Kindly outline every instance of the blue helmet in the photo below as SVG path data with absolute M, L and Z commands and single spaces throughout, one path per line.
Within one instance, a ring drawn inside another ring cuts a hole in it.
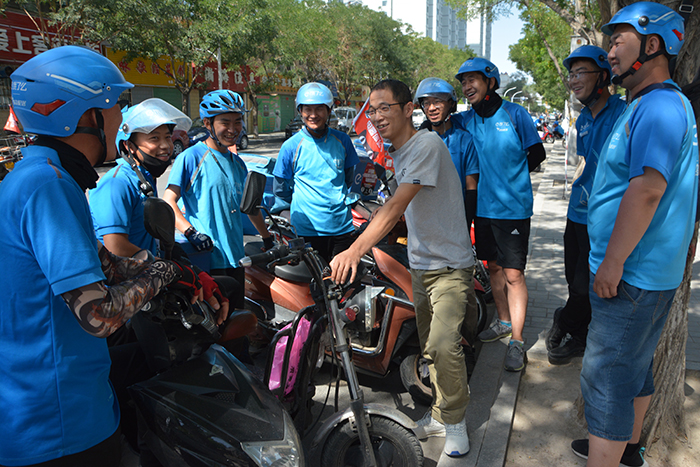
M 602 27 L 602 32 L 608 35 L 612 35 L 617 24 L 630 24 L 642 36 L 656 34 L 662 37 L 666 48 L 666 53 L 670 56 L 676 56 L 683 44 L 684 38 L 684 22 L 682 16 L 667 6 L 652 2 L 636 2 L 618 11 L 608 23 Z
M 455 76 L 456 79 L 461 82 L 462 75 L 469 72 L 480 72 L 487 78 L 495 78 L 497 84 L 495 90 L 500 86 L 500 74 L 498 69 L 495 64 L 494 64 L 488 60 L 478 57 L 473 57 L 463 63 L 460 67 L 458 72 Z
M 25 131 L 49 136 L 66 137 L 75 133 L 80 118 L 87 111 L 94 108 L 105 109 L 115 106 L 122 92 L 133 87 L 124 77 L 117 67 L 105 57 L 90 49 L 77 46 L 63 46 L 48 50 L 27 61 L 12 74 L 12 100 L 13 108 Z
M 205 95 L 202 100 L 199 107 L 201 119 L 211 118 L 224 113 L 245 113 L 245 103 L 239 94 L 229 90 L 215 90 Z
M 298 91 L 295 100 L 296 108 L 298 111 L 301 105 L 315 105 L 324 104 L 331 110 L 334 102 L 332 91 L 328 87 L 320 83 L 314 82 L 304 84 Z
M 173 125 L 173 130 L 181 130 L 186 131 L 190 129 L 192 123 L 190 118 L 170 104 L 158 98 L 150 98 L 135 106 L 122 108 L 122 122 L 116 138 L 117 149 L 121 141 L 127 141 L 133 132 L 149 134 L 161 125 Z
M 567 58 L 562 61 L 568 72 L 571 72 L 571 63 L 579 59 L 590 59 L 600 68 L 608 71 L 608 76 L 610 77 L 612 73 L 612 69 L 607 59 L 607 52 L 603 49 L 599 47 L 591 45 L 584 45 L 573 51 Z
M 414 102 L 419 104 L 421 98 L 431 96 L 441 98 L 448 100 L 450 99 L 457 103 L 457 97 L 453 86 L 444 80 L 436 77 L 430 77 L 421 81 L 415 93 Z

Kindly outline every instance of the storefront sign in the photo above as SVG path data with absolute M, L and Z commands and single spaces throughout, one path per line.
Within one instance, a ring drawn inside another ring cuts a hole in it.
M 184 62 L 171 62 L 170 58 L 164 57 L 160 58 L 155 62 L 146 58 L 137 58 L 131 61 L 125 61 L 126 52 L 115 51 L 108 47 L 105 48 L 107 58 L 115 64 L 123 74 L 126 80 L 136 85 L 155 86 L 164 86 L 171 87 L 175 85 L 175 80 L 170 75 L 175 75 L 182 79 L 185 79 L 187 72 Z
M 0 17 L 0 62 L 21 64 L 42 52 L 46 51 L 48 47 L 33 20 L 26 15 L 5 10 L 4 17 Z M 53 47 L 64 45 L 68 43 L 74 43 L 79 40 L 79 36 L 68 36 L 58 33 L 56 26 L 47 26 L 46 37 Z M 98 52 L 100 51 L 99 44 L 91 43 L 89 47 Z M 38 18 L 33 19 L 39 23 Z

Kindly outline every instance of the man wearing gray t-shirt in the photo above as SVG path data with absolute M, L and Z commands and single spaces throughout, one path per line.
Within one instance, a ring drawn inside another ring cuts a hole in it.
M 461 342 L 460 330 L 465 317 L 469 294 L 473 294 L 473 278 L 474 261 L 465 218 L 461 183 L 448 149 L 440 137 L 426 130 L 416 131 L 412 124 L 413 101 L 409 88 L 398 80 L 382 80 L 372 89 L 367 114 L 382 136 L 392 142 L 391 154 L 395 163 L 398 187 L 387 203 L 379 210 L 365 231 L 348 250 L 337 255 L 330 264 L 334 281 L 343 283 L 349 274 L 354 280 L 361 257 L 388 233 L 405 212 L 408 231 L 408 253 L 411 270 L 414 301 L 421 350 L 429 362 L 431 384 L 435 392 L 431 410 L 417 423 L 419 437 L 446 436 L 444 452 L 451 457 L 468 454 L 469 446 L 465 417 L 469 396 L 466 367 Z

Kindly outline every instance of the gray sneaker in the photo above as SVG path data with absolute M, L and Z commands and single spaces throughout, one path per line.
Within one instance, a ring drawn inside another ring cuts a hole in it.
M 518 342 L 510 342 L 507 351 L 504 363 L 505 370 L 513 372 L 521 371 L 524 367 L 527 360 L 527 357 L 523 347 L 525 345 Z
M 419 440 L 423 440 L 429 437 L 444 437 L 446 434 L 446 426 L 432 417 L 431 410 L 428 410 L 424 416 L 420 420 L 416 422 L 417 427 L 415 433 Z
M 501 324 L 500 320 L 496 318 L 487 329 L 478 334 L 479 340 L 483 342 L 492 342 L 500 339 L 506 337 L 510 337 L 512 334 L 512 327 L 510 326 Z

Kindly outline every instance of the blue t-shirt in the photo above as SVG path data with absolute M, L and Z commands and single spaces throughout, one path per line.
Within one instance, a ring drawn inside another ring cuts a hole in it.
M 501 106 L 492 117 L 482 118 L 473 109 L 453 115 L 451 119 L 454 125 L 471 133 L 478 155 L 479 177 L 477 196 L 477 216 L 494 219 L 526 219 L 532 217 L 533 195 L 527 161 L 528 148 L 542 143 L 530 116 L 522 106 L 504 100 Z
M 87 334 L 62 298 L 61 294 L 105 279 L 97 253 L 97 243 L 85 194 L 61 165 L 58 155 L 54 150 L 39 145 L 22 149 L 24 157 L 0 185 L 0 215 L 4 228 L 4 244 L 0 251 L 0 280 L 4 290 L 0 308 L 0 464 L 9 466 L 33 464 L 84 451 L 105 440 L 116 431 L 119 421 L 118 404 L 109 381 L 110 360 L 106 340 Z
M 617 95 L 612 95 L 607 100 L 605 105 L 594 119 L 589 108 L 584 106 L 576 122 L 577 136 L 577 154 L 585 159 L 586 164 L 580 176 L 572 184 L 567 216 L 571 221 L 581 224 L 587 224 L 588 202 L 600 154 L 604 144 L 619 116 L 625 111 L 626 103 Z
M 211 257 L 211 269 L 237 268 L 239 260 L 244 257 L 242 220 L 240 210 L 240 204 L 247 175 L 246 166 L 239 156 L 230 152 L 221 153 L 208 147 L 204 142 L 199 142 L 182 153 L 176 158 L 169 176 L 168 184 L 180 187 L 180 199 L 179 204 L 185 217 L 195 229 L 210 236 L 214 245 Z
M 157 247 L 156 240 L 145 230 L 143 213 L 145 196 L 139 188 L 139 178 L 132 168 L 124 159 L 120 159 L 115 167 L 106 173 L 99 181 L 96 188 L 89 191 L 89 201 L 95 232 L 101 242 L 106 234 L 127 234 L 129 242 L 142 249 L 149 250 L 153 255 L 157 255 Z M 149 172 L 142 167 L 139 168 L 156 192 L 156 185 Z
M 591 249 L 589 260 L 592 273 L 596 273 L 604 258 L 617 216 L 620 204 L 632 178 L 642 175 L 645 167 L 653 168 L 661 173 L 667 182 L 667 186 L 647 230 L 625 262 L 622 279 L 638 288 L 654 291 L 675 289 L 681 282 L 690 241 L 693 233 L 698 189 L 698 152 L 695 119 L 689 101 L 669 79 L 666 84 L 673 84 L 674 88 L 646 90 L 631 102 L 616 123 L 600 156 L 589 205 L 588 226 Z
M 350 138 L 346 134 L 330 128 L 323 137 L 313 138 L 305 127 L 296 134 L 282 145 L 273 174 L 277 177 L 293 181 L 293 191 L 290 211 L 291 221 L 300 236 L 331 236 L 344 234 L 353 231 L 351 208 L 344 202 L 349 189 L 345 183 L 345 170 L 359 164 L 359 159 Z
M 450 153 L 453 162 L 457 170 L 462 186 L 463 195 L 465 195 L 466 185 L 466 175 L 479 174 L 478 157 L 475 147 L 472 140 L 472 135 L 464 130 L 453 126 L 442 134 L 437 133 L 445 143 Z

